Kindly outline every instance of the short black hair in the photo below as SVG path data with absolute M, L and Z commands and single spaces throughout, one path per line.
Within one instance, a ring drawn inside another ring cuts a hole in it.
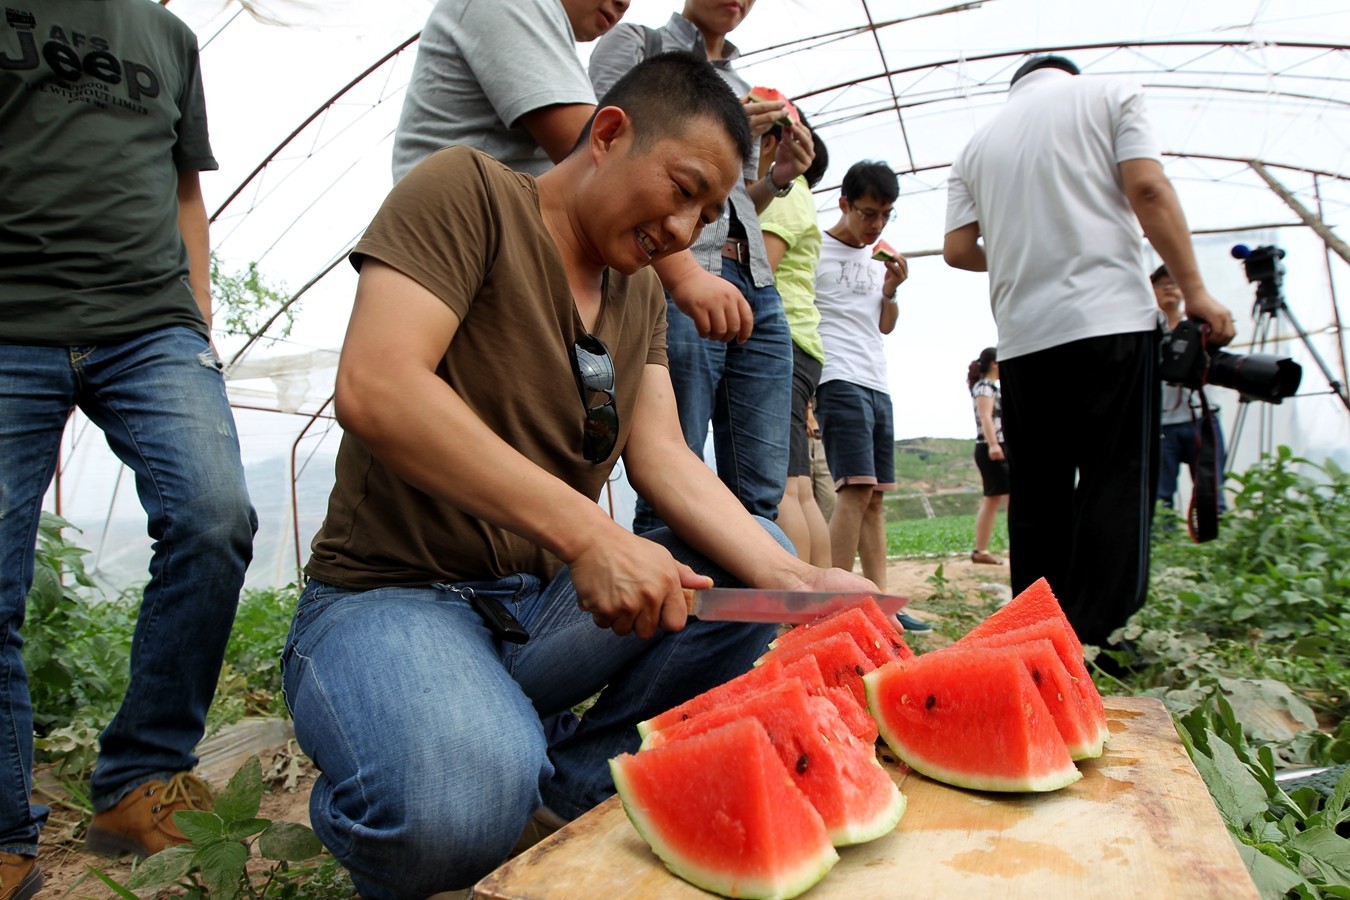
M 822 137 L 812 129 L 814 152 L 814 157 L 812 162 L 802 174 L 810 188 L 814 189 L 824 177 L 829 165 L 829 156 L 828 149 Z M 781 142 L 783 129 L 782 124 L 776 123 L 763 135 L 773 137 Z M 799 108 L 798 113 L 801 123 L 809 129 L 813 128 L 806 117 Z
M 609 106 L 623 110 L 633 122 L 635 130 L 634 150 L 646 150 L 657 138 L 681 135 L 687 123 L 698 117 L 708 117 L 719 123 L 735 147 L 743 165 L 754 153 L 754 143 L 746 115 L 738 97 L 706 59 L 685 51 L 676 51 L 655 55 L 640 62 L 621 77 L 599 100 L 597 110 Z M 581 132 L 573 152 L 588 141 L 594 119 L 594 113 Z
M 841 193 L 845 200 L 851 203 L 870 195 L 882 203 L 892 203 L 898 198 L 899 190 L 898 178 L 894 171 L 886 164 L 878 161 L 862 160 L 852 165 L 845 174 L 841 187 Z
M 1014 74 L 1010 82 L 1010 87 L 1015 84 L 1022 78 L 1033 71 L 1045 68 L 1056 68 L 1067 72 L 1072 75 L 1081 74 L 1078 66 L 1066 57 L 1055 55 L 1041 55 L 1030 59 L 1023 63 Z
M 1170 277 L 1170 274 L 1165 264 L 1163 265 L 1159 265 L 1150 276 L 1150 281 L 1152 284 L 1156 284 L 1164 278 Z

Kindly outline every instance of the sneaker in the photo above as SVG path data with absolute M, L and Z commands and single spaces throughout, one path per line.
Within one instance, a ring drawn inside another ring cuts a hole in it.
M 1003 560 L 986 550 L 977 550 L 972 552 L 971 557 L 972 562 L 977 564 L 996 565 L 1003 565 Z
M 924 632 L 928 632 L 932 630 L 932 626 L 927 623 L 908 615 L 902 611 L 896 613 L 897 619 L 903 627 L 906 632 L 920 633 Z
M 0 900 L 31 900 L 44 885 L 44 878 L 37 864 L 36 857 L 0 852 Z
M 188 841 L 173 820 L 173 813 L 182 810 L 211 810 L 215 801 L 211 792 L 203 781 L 187 772 L 179 772 L 167 782 L 155 780 L 140 786 L 127 795 L 114 807 L 95 815 L 85 839 L 85 850 L 110 857 L 132 852 L 142 858 Z

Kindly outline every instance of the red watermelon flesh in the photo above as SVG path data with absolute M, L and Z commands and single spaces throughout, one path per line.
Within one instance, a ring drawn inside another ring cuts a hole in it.
M 809 653 L 782 665 L 782 678 L 799 677 L 810 695 L 824 697 L 832 703 L 837 711 L 839 720 L 848 731 L 862 743 L 869 746 L 875 743 L 878 734 L 875 722 L 865 708 L 849 690 L 832 685 L 825 685 L 818 661 Z
M 1045 579 L 1041 578 L 1017 595 L 1014 599 L 991 615 L 967 634 L 965 638 L 989 636 L 1025 627 L 1049 619 L 1054 619 L 1062 622 L 1072 642 L 1077 659 L 1083 659 L 1082 645 L 1056 597 Z
M 993 791 L 1051 791 L 1081 779 L 1052 716 L 1020 655 L 1010 648 L 981 648 L 977 650 L 936 652 L 888 664 L 864 677 L 870 707 L 886 745 L 912 768 L 942 783 L 973 789 Z
M 1046 638 L 1005 644 L 1007 649 L 1017 652 L 1027 666 L 1064 741 L 1071 758 L 1075 760 L 1100 757 L 1103 750 L 1104 738 L 1084 699 L 1080 694 L 1052 642 Z M 939 651 L 953 653 L 979 652 L 979 648 L 993 645 L 973 642 Z
M 657 749 L 715 729 L 740 718 L 753 717 L 763 724 L 786 770 L 820 814 L 835 847 L 868 841 L 892 831 L 904 810 L 904 800 L 889 775 L 877 764 L 874 752 L 843 729 L 833 705 L 824 698 L 810 696 L 799 679 L 786 679 L 735 705 L 720 707 L 650 735 L 651 749 Z
M 839 632 L 819 639 L 792 646 L 776 648 L 760 660 L 761 665 L 775 660 L 784 666 L 805 655 L 812 655 L 818 664 L 825 684 L 847 688 L 860 705 L 866 706 L 866 697 L 861 678 L 876 667 L 860 648 L 849 632 Z
M 824 695 L 835 707 L 841 722 L 858 741 L 867 746 L 873 745 L 879 737 L 876 722 L 848 688 L 830 685 L 824 688 Z M 814 662 L 814 657 L 806 657 Z
M 758 665 L 747 672 L 706 691 L 675 707 L 649 719 L 638 723 L 637 728 L 641 736 L 645 738 L 654 731 L 658 731 L 705 711 L 729 703 L 735 703 L 760 690 L 783 677 L 783 667 L 777 660 L 771 665 Z
M 671 872 L 700 888 L 732 898 L 793 898 L 819 882 L 838 859 L 819 814 L 787 774 L 763 725 L 753 718 L 742 718 L 709 732 L 656 749 L 616 757 L 609 762 L 614 782 L 629 820 Z
M 873 253 L 871 258 L 875 260 L 885 261 L 898 258 L 900 255 L 893 247 L 883 240 L 879 240 L 873 248 Z
M 785 103 L 782 117 L 776 120 L 778 124 L 786 127 L 800 122 L 800 114 L 785 94 L 776 89 L 758 86 L 750 88 L 749 97 L 752 101 L 776 101 Z
M 1057 618 L 1052 617 L 1022 628 L 981 636 L 973 631 L 957 642 L 956 646 L 979 646 L 1002 647 L 1038 640 L 1049 640 L 1069 675 L 1074 687 L 1084 702 L 1084 707 L 1103 744 L 1110 736 L 1102 699 L 1083 661 L 1080 650 L 1068 626 Z
M 914 655 L 901 635 L 903 630 L 898 621 L 883 612 L 870 595 L 856 605 L 829 615 L 816 622 L 797 626 L 771 643 L 771 648 L 792 645 L 804 640 L 816 639 L 843 630 L 850 631 L 859 645 L 878 666 L 894 658 L 908 658 Z

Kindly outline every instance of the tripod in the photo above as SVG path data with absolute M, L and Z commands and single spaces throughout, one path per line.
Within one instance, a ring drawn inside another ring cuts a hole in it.
M 1289 308 L 1282 294 L 1280 283 L 1281 269 L 1275 261 L 1284 255 L 1284 251 L 1265 247 L 1249 252 L 1244 260 L 1250 280 L 1257 282 L 1256 298 L 1253 305 L 1256 327 L 1254 345 L 1255 353 L 1263 353 L 1275 327 L 1279 315 L 1283 314 L 1326 379 L 1331 390 L 1350 414 L 1350 395 L 1312 344 L 1308 335 Z M 1240 393 L 1238 410 L 1235 419 L 1227 456 L 1230 462 L 1236 457 L 1241 434 L 1252 398 Z M 1261 411 L 1259 427 L 1260 453 L 1265 454 L 1273 451 L 1273 417 L 1263 404 Z M 1234 256 L 1238 255 L 1238 248 L 1234 248 Z

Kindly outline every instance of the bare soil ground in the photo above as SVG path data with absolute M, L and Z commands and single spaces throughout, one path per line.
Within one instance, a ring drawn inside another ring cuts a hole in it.
M 933 633 L 912 636 L 916 650 L 940 647 L 958 638 L 970 626 L 960 621 L 962 600 L 953 596 L 961 591 L 971 608 L 964 613 L 973 615 L 980 604 L 1009 583 L 1008 566 L 974 565 L 967 557 L 923 560 L 905 559 L 891 560 L 887 569 L 887 592 L 911 597 L 909 612 L 933 625 Z M 259 816 L 274 821 L 290 821 L 309 825 L 308 802 L 315 772 L 294 746 L 273 736 L 268 747 L 255 746 L 268 743 L 268 735 L 262 734 L 238 741 L 214 754 L 202 753 L 206 779 L 219 789 L 250 753 L 258 752 L 270 786 L 263 798 Z M 133 871 L 130 857 L 114 860 L 83 853 L 82 838 L 88 820 L 79 808 L 45 797 L 41 801 L 53 804 L 52 816 L 44 833 L 40 864 L 46 878 L 42 898 L 113 898 L 118 896 L 89 873 L 94 866 L 123 884 Z M 930 581 L 940 564 L 949 590 L 936 598 Z

